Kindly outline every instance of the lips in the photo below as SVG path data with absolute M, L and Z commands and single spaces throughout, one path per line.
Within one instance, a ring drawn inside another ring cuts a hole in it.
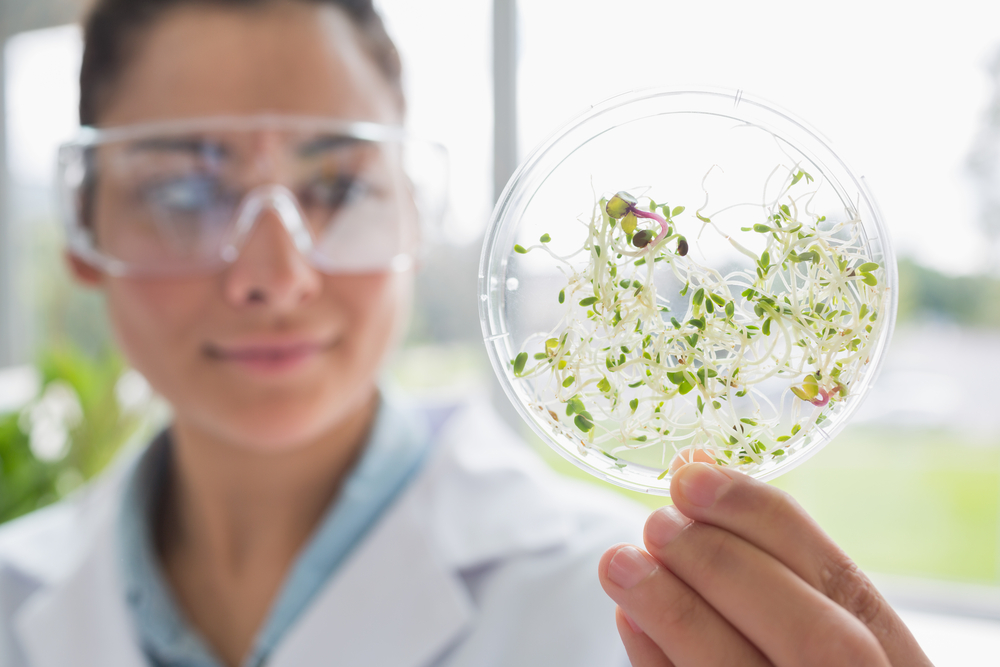
M 205 353 L 209 358 L 266 373 L 283 371 L 299 366 L 320 355 L 332 346 L 335 342 L 318 339 L 298 339 L 271 339 L 225 343 L 210 343 L 205 346 Z

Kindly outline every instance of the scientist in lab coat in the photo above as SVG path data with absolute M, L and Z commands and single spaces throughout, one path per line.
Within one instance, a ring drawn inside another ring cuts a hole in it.
M 554 476 L 481 404 L 428 411 L 378 389 L 379 371 L 405 325 L 421 239 L 412 186 L 440 172 L 430 151 L 401 132 L 404 106 L 398 56 L 369 0 L 97 0 L 86 25 L 80 101 L 81 124 L 90 128 L 59 153 L 70 265 L 78 281 L 103 291 L 117 340 L 129 361 L 173 407 L 172 423 L 139 454 L 125 455 L 81 494 L 0 528 L 0 666 L 183 667 L 341 665 L 440 666 L 803 664 L 921 665 L 922 656 L 905 627 L 836 548 L 785 496 L 737 474 L 694 463 L 675 477 L 677 509 L 659 510 L 646 522 L 625 500 Z

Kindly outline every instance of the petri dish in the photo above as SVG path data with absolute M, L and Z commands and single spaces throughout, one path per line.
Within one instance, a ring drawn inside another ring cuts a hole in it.
M 805 461 L 840 431 L 860 405 L 878 374 L 894 326 L 897 298 L 896 262 L 881 214 L 866 184 L 815 130 L 785 111 L 737 91 L 648 89 L 623 94 L 592 107 L 539 146 L 514 173 L 495 207 L 484 243 L 479 272 L 480 315 L 487 352 L 504 391 L 531 429 L 564 458 L 597 477 L 640 492 L 668 495 L 672 472 L 686 460 L 703 460 L 733 467 L 762 480 L 770 479 Z

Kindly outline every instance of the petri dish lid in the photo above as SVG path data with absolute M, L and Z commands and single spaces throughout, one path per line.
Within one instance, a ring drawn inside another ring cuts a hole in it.
M 731 466 L 760 479 L 771 479 L 806 460 L 839 433 L 868 393 L 880 369 L 894 325 L 897 299 L 896 263 L 882 217 L 864 179 L 852 171 L 817 132 L 788 113 L 738 91 L 646 89 L 611 98 L 573 120 L 536 149 L 515 172 L 498 201 L 485 238 L 479 273 L 480 314 L 486 348 L 503 389 L 530 428 L 564 458 L 599 478 L 640 492 L 668 495 L 671 477 L 679 462 L 694 458 Z M 606 202 L 621 190 L 634 196 L 639 217 L 628 224 L 607 214 Z M 636 235 L 644 229 L 654 242 L 643 248 Z

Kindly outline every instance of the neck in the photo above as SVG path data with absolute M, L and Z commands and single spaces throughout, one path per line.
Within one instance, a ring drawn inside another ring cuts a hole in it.
M 280 453 L 255 451 L 213 436 L 182 419 L 174 422 L 171 469 L 157 519 L 158 549 L 166 577 L 184 613 L 227 665 L 239 665 L 275 599 L 295 559 L 314 530 L 359 455 L 372 424 L 378 400 L 376 394 L 321 438 Z
M 172 429 L 173 446 L 168 487 L 160 517 L 160 531 L 164 555 L 175 548 L 194 549 L 202 556 L 237 569 L 255 553 L 297 553 L 315 528 L 360 454 L 374 418 L 378 403 L 376 394 L 365 405 L 323 436 L 288 451 L 276 452 L 251 450 L 209 434 L 191 424 L 178 420 Z

